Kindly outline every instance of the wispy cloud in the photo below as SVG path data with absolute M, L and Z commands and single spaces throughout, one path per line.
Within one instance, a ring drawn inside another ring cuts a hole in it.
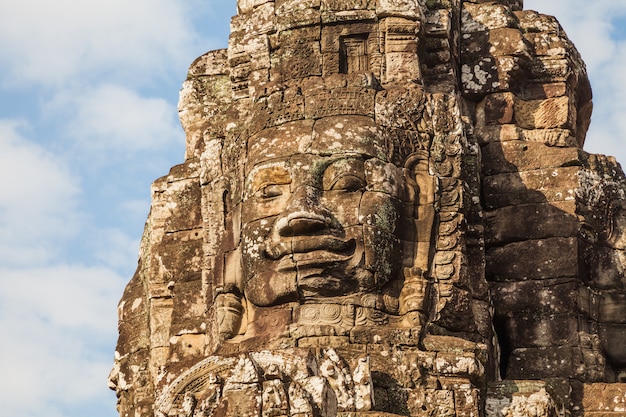
M 4 81 L 23 85 L 27 83 L 48 86 L 57 86 L 65 84 L 76 78 L 92 80 L 103 75 L 112 78 L 139 81 L 146 80 L 145 74 L 153 76 L 173 68 L 166 62 L 177 62 L 184 66 L 190 50 L 199 41 L 191 27 L 190 1 L 175 2 L 164 0 L 132 0 L 85 1 L 65 0 L 46 1 L 38 0 L 0 2 L 0 48 L 3 52 L 0 58 L 0 63 L 8 69 Z
M 88 90 L 74 89 L 61 92 L 46 106 L 52 117 L 64 117 L 66 122 L 63 128 L 64 133 L 80 151 L 94 152 L 133 153 L 140 151 L 159 152 L 166 146 L 172 144 L 184 145 L 184 135 L 179 123 L 175 106 L 163 98 L 145 97 L 132 89 L 113 84 L 104 84 Z M 110 158 L 110 153 L 99 157 Z
M 2 373 L 0 380 L 0 399 L 4 415 L 28 417 L 43 416 L 63 416 L 66 409 L 90 405 L 95 410 L 88 415 L 114 415 L 114 398 L 103 396 L 106 377 L 110 368 L 111 354 L 100 348 L 115 337 L 116 303 L 125 280 L 106 269 L 75 266 L 58 266 L 41 268 L 0 269 L 0 282 L 4 289 L 0 294 L 0 332 L 3 336 L 0 366 Z
M 28 417 L 115 417 L 115 397 L 107 388 L 106 377 L 112 365 L 117 323 L 116 306 L 137 259 L 139 234 L 149 206 L 149 183 L 184 156 L 184 135 L 179 125 L 174 97 L 188 66 L 196 56 L 217 45 L 196 25 L 216 8 L 224 7 L 215 0 L 110 0 L 106 1 L 42 0 L 0 1 L 0 96 L 4 102 L 28 102 L 12 112 L 16 120 L 0 119 L 0 176 L 4 181 L 0 198 L 0 331 L 3 337 L 0 359 L 0 400 L 2 415 Z M 137 222 L 136 228 L 128 227 L 127 221 Z M 175 158 L 171 150 L 180 149 Z
M 77 208 L 77 200 L 80 190 L 78 180 L 63 161 L 36 143 L 24 137 L 19 130 L 25 127 L 22 122 L 7 120 L 0 120 L 0 178 L 4 179 L 0 199 L 0 265 L 30 265 L 46 263 L 58 255 L 58 244 L 76 234 L 82 220 L 81 215 Z

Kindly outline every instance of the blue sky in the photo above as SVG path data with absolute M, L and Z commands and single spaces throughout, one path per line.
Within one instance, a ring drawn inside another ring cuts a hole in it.
M 115 398 L 105 385 L 116 341 L 116 304 L 135 267 L 140 236 L 150 203 L 150 183 L 184 158 L 184 135 L 177 119 L 176 104 L 180 85 L 192 60 L 207 50 L 226 47 L 229 21 L 236 9 L 234 0 L 100 0 L 23 0 L 0 2 L 0 174 L 4 184 L 0 196 L 0 292 L 0 404 L 6 417 L 116 417 Z M 526 7 L 556 15 L 587 61 L 595 94 L 595 112 L 586 147 L 590 151 L 615 155 L 626 162 L 626 30 L 626 3 L 613 0 L 526 0 Z

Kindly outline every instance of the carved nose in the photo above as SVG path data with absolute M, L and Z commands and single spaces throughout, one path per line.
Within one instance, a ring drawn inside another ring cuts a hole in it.
M 283 224 L 279 225 L 278 231 L 280 236 L 284 237 L 302 235 L 312 234 L 324 229 L 327 225 L 326 219 L 314 217 L 311 213 L 301 213 L 303 215 L 289 219 Z
M 290 203 L 285 212 L 276 222 L 276 230 L 280 236 L 284 237 L 313 234 L 327 228 L 330 224 L 330 216 L 327 210 L 319 204 L 318 200 L 315 196 L 316 191 L 310 187 L 300 187 L 292 196 Z

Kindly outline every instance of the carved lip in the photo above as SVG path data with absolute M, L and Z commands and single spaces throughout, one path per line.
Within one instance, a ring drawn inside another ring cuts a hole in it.
M 322 266 L 331 263 L 344 262 L 352 258 L 353 253 L 345 254 L 336 253 L 323 250 L 314 251 L 305 253 L 293 253 L 293 259 L 299 268 L 306 267 Z
M 357 246 L 355 239 L 345 240 L 330 236 L 316 236 L 312 237 L 294 238 L 290 247 L 287 245 L 280 245 L 274 255 L 278 255 L 274 259 L 279 260 L 278 270 L 291 270 L 297 268 L 305 268 L 322 267 L 326 265 L 347 262 L 353 257 Z

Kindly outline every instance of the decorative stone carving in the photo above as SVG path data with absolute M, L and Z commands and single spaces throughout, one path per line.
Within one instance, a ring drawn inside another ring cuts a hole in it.
M 269 352 L 253 352 L 237 357 L 208 357 L 164 388 L 156 404 L 157 415 L 168 416 L 258 415 L 270 417 L 299 415 L 318 416 L 331 416 L 343 411 L 371 411 L 373 404 L 372 381 L 367 357 L 360 358 L 356 364 L 353 376 L 346 362 L 332 349 L 323 350 L 321 358 L 315 358 L 307 349 Z
M 554 18 L 523 10 L 522 1 L 322 0 L 240 0 L 227 49 L 208 53 L 194 61 L 181 91 L 179 114 L 188 139 L 184 162 L 154 183 L 152 207 L 141 244 L 139 265 L 119 304 L 120 334 L 109 385 L 118 393 L 120 415 L 172 417 L 222 417 L 561 416 L 619 415 L 626 379 L 626 207 L 626 178 L 614 159 L 582 151 L 591 112 L 591 92 L 583 62 Z

